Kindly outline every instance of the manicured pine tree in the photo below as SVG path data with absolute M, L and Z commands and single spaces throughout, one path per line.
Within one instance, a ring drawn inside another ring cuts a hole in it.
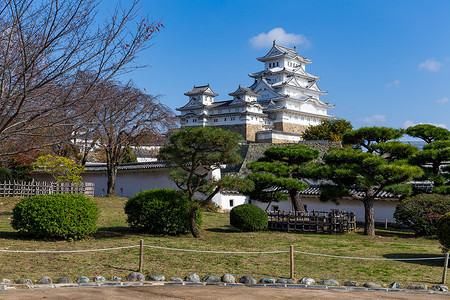
M 375 235 L 374 201 L 382 191 L 390 191 L 398 195 L 411 192 L 411 186 L 402 184 L 422 175 L 423 172 L 421 168 L 407 164 L 405 158 L 415 151 L 413 146 L 402 144 L 391 139 L 400 138 L 402 134 L 400 130 L 384 127 L 365 127 L 345 133 L 343 138 L 344 142 L 353 146 L 331 151 L 324 156 L 322 163 L 300 169 L 302 176 L 318 179 L 326 179 L 330 182 L 321 186 L 321 201 L 337 201 L 344 197 L 349 197 L 363 202 L 365 210 L 365 222 L 364 235 Z M 355 190 L 363 193 L 354 193 Z M 363 152 L 361 148 L 366 148 Z
M 253 173 L 249 175 L 249 179 L 253 180 L 258 190 L 254 191 L 253 197 L 258 196 L 254 193 L 261 195 L 264 200 L 278 200 L 283 198 L 282 191 L 287 191 L 294 210 L 301 212 L 306 212 L 302 201 L 298 193 L 309 186 L 299 178 L 299 170 L 306 164 L 319 157 L 319 151 L 304 145 L 294 145 L 278 146 L 269 147 L 265 152 L 263 156 L 257 161 L 247 164 L 247 166 Z M 267 195 L 272 198 L 267 199 Z

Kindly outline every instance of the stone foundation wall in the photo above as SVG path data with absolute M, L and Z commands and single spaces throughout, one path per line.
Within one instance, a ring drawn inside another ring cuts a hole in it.
M 247 137 L 246 128 L 245 124 L 240 124 L 236 125 L 228 125 L 212 126 L 214 127 L 221 128 L 227 130 L 233 131 L 239 134 L 243 137 L 243 139 L 247 140 Z
M 274 123 L 274 127 L 273 130 L 281 131 L 286 132 L 295 133 L 299 134 L 304 132 L 308 126 L 306 125 L 295 124 L 291 123 L 281 122 L 276 122 L 278 123 Z
M 252 141 L 253 143 L 256 139 L 256 133 L 263 130 L 263 126 L 261 125 L 247 124 L 246 127 L 246 137 L 245 137 L 247 141 Z

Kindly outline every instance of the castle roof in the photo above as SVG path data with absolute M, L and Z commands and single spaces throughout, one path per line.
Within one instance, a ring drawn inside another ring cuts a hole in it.
M 186 93 L 183 93 L 187 96 L 204 95 L 209 95 L 213 97 L 217 97 L 219 95 L 215 93 L 214 93 L 210 87 L 208 83 L 207 85 L 201 86 L 194 86 L 192 90 Z
M 293 49 L 284 46 L 278 45 L 276 44 L 274 39 L 273 47 L 271 49 L 265 56 L 256 58 L 258 59 L 258 60 L 263 62 L 283 57 L 293 58 L 297 59 L 302 62 L 308 64 L 312 62 L 312 60 L 306 58 L 297 53 L 295 46 Z
M 256 97 L 260 97 L 262 95 L 255 93 L 252 89 L 244 87 L 243 87 L 239 85 L 238 89 L 234 92 L 233 93 L 229 93 L 230 96 L 247 95 Z
M 273 68 L 264 70 L 254 73 L 248 73 L 249 77 L 254 78 L 263 77 L 268 75 L 285 74 L 298 76 L 309 79 L 317 80 L 321 79 L 319 78 L 321 77 L 310 74 L 305 71 L 300 67 L 297 68 L 293 70 L 289 70 L 285 68 L 277 67 Z

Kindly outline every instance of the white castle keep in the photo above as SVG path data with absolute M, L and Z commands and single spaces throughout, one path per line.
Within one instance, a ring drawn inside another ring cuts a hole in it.
M 248 88 L 239 86 L 236 91 L 229 94 L 233 99 L 222 101 L 214 101 L 218 94 L 214 93 L 209 84 L 205 86 L 196 86 L 184 95 L 189 96 L 189 102 L 184 106 L 176 109 L 180 112 L 181 126 L 214 126 L 235 131 L 241 134 L 245 140 L 251 142 L 290 143 L 302 140 L 302 133 L 309 125 L 317 125 L 324 119 L 335 118 L 327 114 L 327 110 L 335 106 L 318 99 L 328 93 L 319 89 L 317 82 L 320 78 L 306 72 L 306 65 L 313 61 L 298 54 L 295 47 L 293 49 L 278 45 L 274 41 L 273 46 L 266 55 L 256 59 L 264 63 L 264 70 L 248 75 L 256 81 Z

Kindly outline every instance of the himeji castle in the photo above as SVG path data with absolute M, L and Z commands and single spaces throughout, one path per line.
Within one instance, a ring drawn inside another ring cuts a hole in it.
M 318 88 L 317 81 L 321 78 L 306 72 L 306 65 L 313 61 L 298 54 L 295 47 L 292 49 L 279 45 L 274 41 L 272 48 L 265 56 L 256 59 L 264 64 L 264 70 L 248 75 L 256 81 L 249 87 L 240 86 L 233 92 L 228 94 L 233 99 L 222 101 L 215 101 L 217 95 L 209 85 L 197 86 L 185 94 L 190 99 L 186 105 L 176 109 L 180 112 L 181 126 L 214 126 L 235 131 L 241 134 L 246 141 L 253 142 L 285 143 L 302 141 L 302 133 L 308 126 L 320 124 L 321 120 L 335 118 L 327 114 L 329 109 L 335 106 L 320 100 L 320 96 L 328 93 Z

